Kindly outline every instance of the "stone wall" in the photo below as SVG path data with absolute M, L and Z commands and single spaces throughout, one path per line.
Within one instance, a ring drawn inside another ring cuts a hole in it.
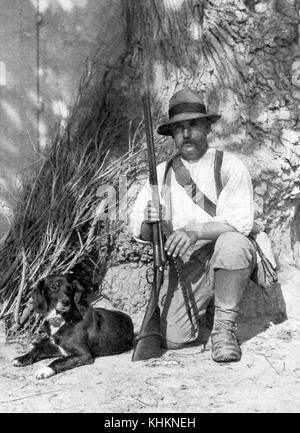
M 250 86 L 249 99 L 249 146 L 255 150 L 249 154 L 249 164 L 255 188 L 255 196 L 257 208 L 257 217 L 263 227 L 272 237 L 275 250 L 280 262 L 299 266 L 299 253 L 298 249 L 299 235 L 294 229 L 297 219 L 297 209 L 299 205 L 299 146 L 300 142 L 299 103 L 299 84 L 298 80 L 300 51 L 298 30 L 299 14 L 296 1 L 270 1 L 268 2 L 257 2 L 251 15 L 251 41 L 248 65 Z

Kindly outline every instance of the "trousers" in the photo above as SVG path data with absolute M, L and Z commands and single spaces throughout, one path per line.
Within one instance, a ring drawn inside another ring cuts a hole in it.
M 163 338 L 163 345 L 167 348 L 179 348 L 201 341 L 203 332 L 207 325 L 207 307 L 211 305 L 217 291 L 222 295 L 218 297 L 218 309 L 222 311 L 226 309 L 236 295 L 232 292 L 238 289 L 232 289 L 238 270 L 243 270 L 243 274 L 250 278 L 256 266 L 256 250 L 252 242 L 245 236 L 237 232 L 227 232 L 220 235 L 215 242 L 211 242 L 194 251 L 186 262 L 181 261 L 179 269 L 171 262 L 167 268 L 163 285 L 160 292 L 159 303 L 161 314 L 161 330 Z M 196 326 L 196 332 L 192 333 L 192 325 L 187 313 L 186 307 L 181 287 L 183 282 L 189 297 L 193 322 Z M 226 288 L 222 282 L 222 275 L 216 278 L 217 270 L 226 270 Z M 242 297 L 245 288 L 240 287 Z

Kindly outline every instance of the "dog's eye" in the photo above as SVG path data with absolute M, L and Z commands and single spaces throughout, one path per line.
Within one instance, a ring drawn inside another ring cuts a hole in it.
M 50 286 L 50 290 L 53 292 L 57 292 L 59 289 L 59 284 L 57 283 L 55 283 Z

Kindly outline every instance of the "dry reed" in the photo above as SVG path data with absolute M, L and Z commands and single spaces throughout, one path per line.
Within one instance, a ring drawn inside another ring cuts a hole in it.
M 117 157 L 111 153 L 120 138 L 120 130 L 128 129 L 128 121 L 122 119 L 118 110 L 111 107 L 107 101 L 110 85 L 107 75 L 98 84 L 96 71 L 86 73 L 82 80 L 74 107 L 64 131 L 60 128 L 56 136 L 40 155 L 42 163 L 33 165 L 31 173 L 24 178 L 22 190 L 14 211 L 14 220 L 8 236 L 0 248 L 0 298 L 2 302 L 0 317 L 10 318 L 9 323 L 17 328 L 34 330 L 39 320 L 32 312 L 30 297 L 32 288 L 38 280 L 53 272 L 65 273 L 72 272 L 86 276 L 90 285 L 98 287 L 106 267 L 106 263 L 116 235 L 121 228 L 118 223 L 99 219 L 99 207 L 104 197 L 97 197 L 97 189 L 102 185 L 109 184 L 116 187 L 120 175 L 143 165 L 145 145 L 142 144 L 142 123 L 138 124 L 134 134 L 130 135 L 128 151 Z

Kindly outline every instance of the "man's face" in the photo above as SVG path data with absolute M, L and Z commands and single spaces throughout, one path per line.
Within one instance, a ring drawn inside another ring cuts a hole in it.
M 182 158 L 191 161 L 200 159 L 204 155 L 207 150 L 208 146 L 207 141 L 207 136 L 209 132 L 210 128 L 209 122 L 205 119 L 193 119 L 177 122 L 172 127 L 172 135 L 174 139 L 177 148 Z

